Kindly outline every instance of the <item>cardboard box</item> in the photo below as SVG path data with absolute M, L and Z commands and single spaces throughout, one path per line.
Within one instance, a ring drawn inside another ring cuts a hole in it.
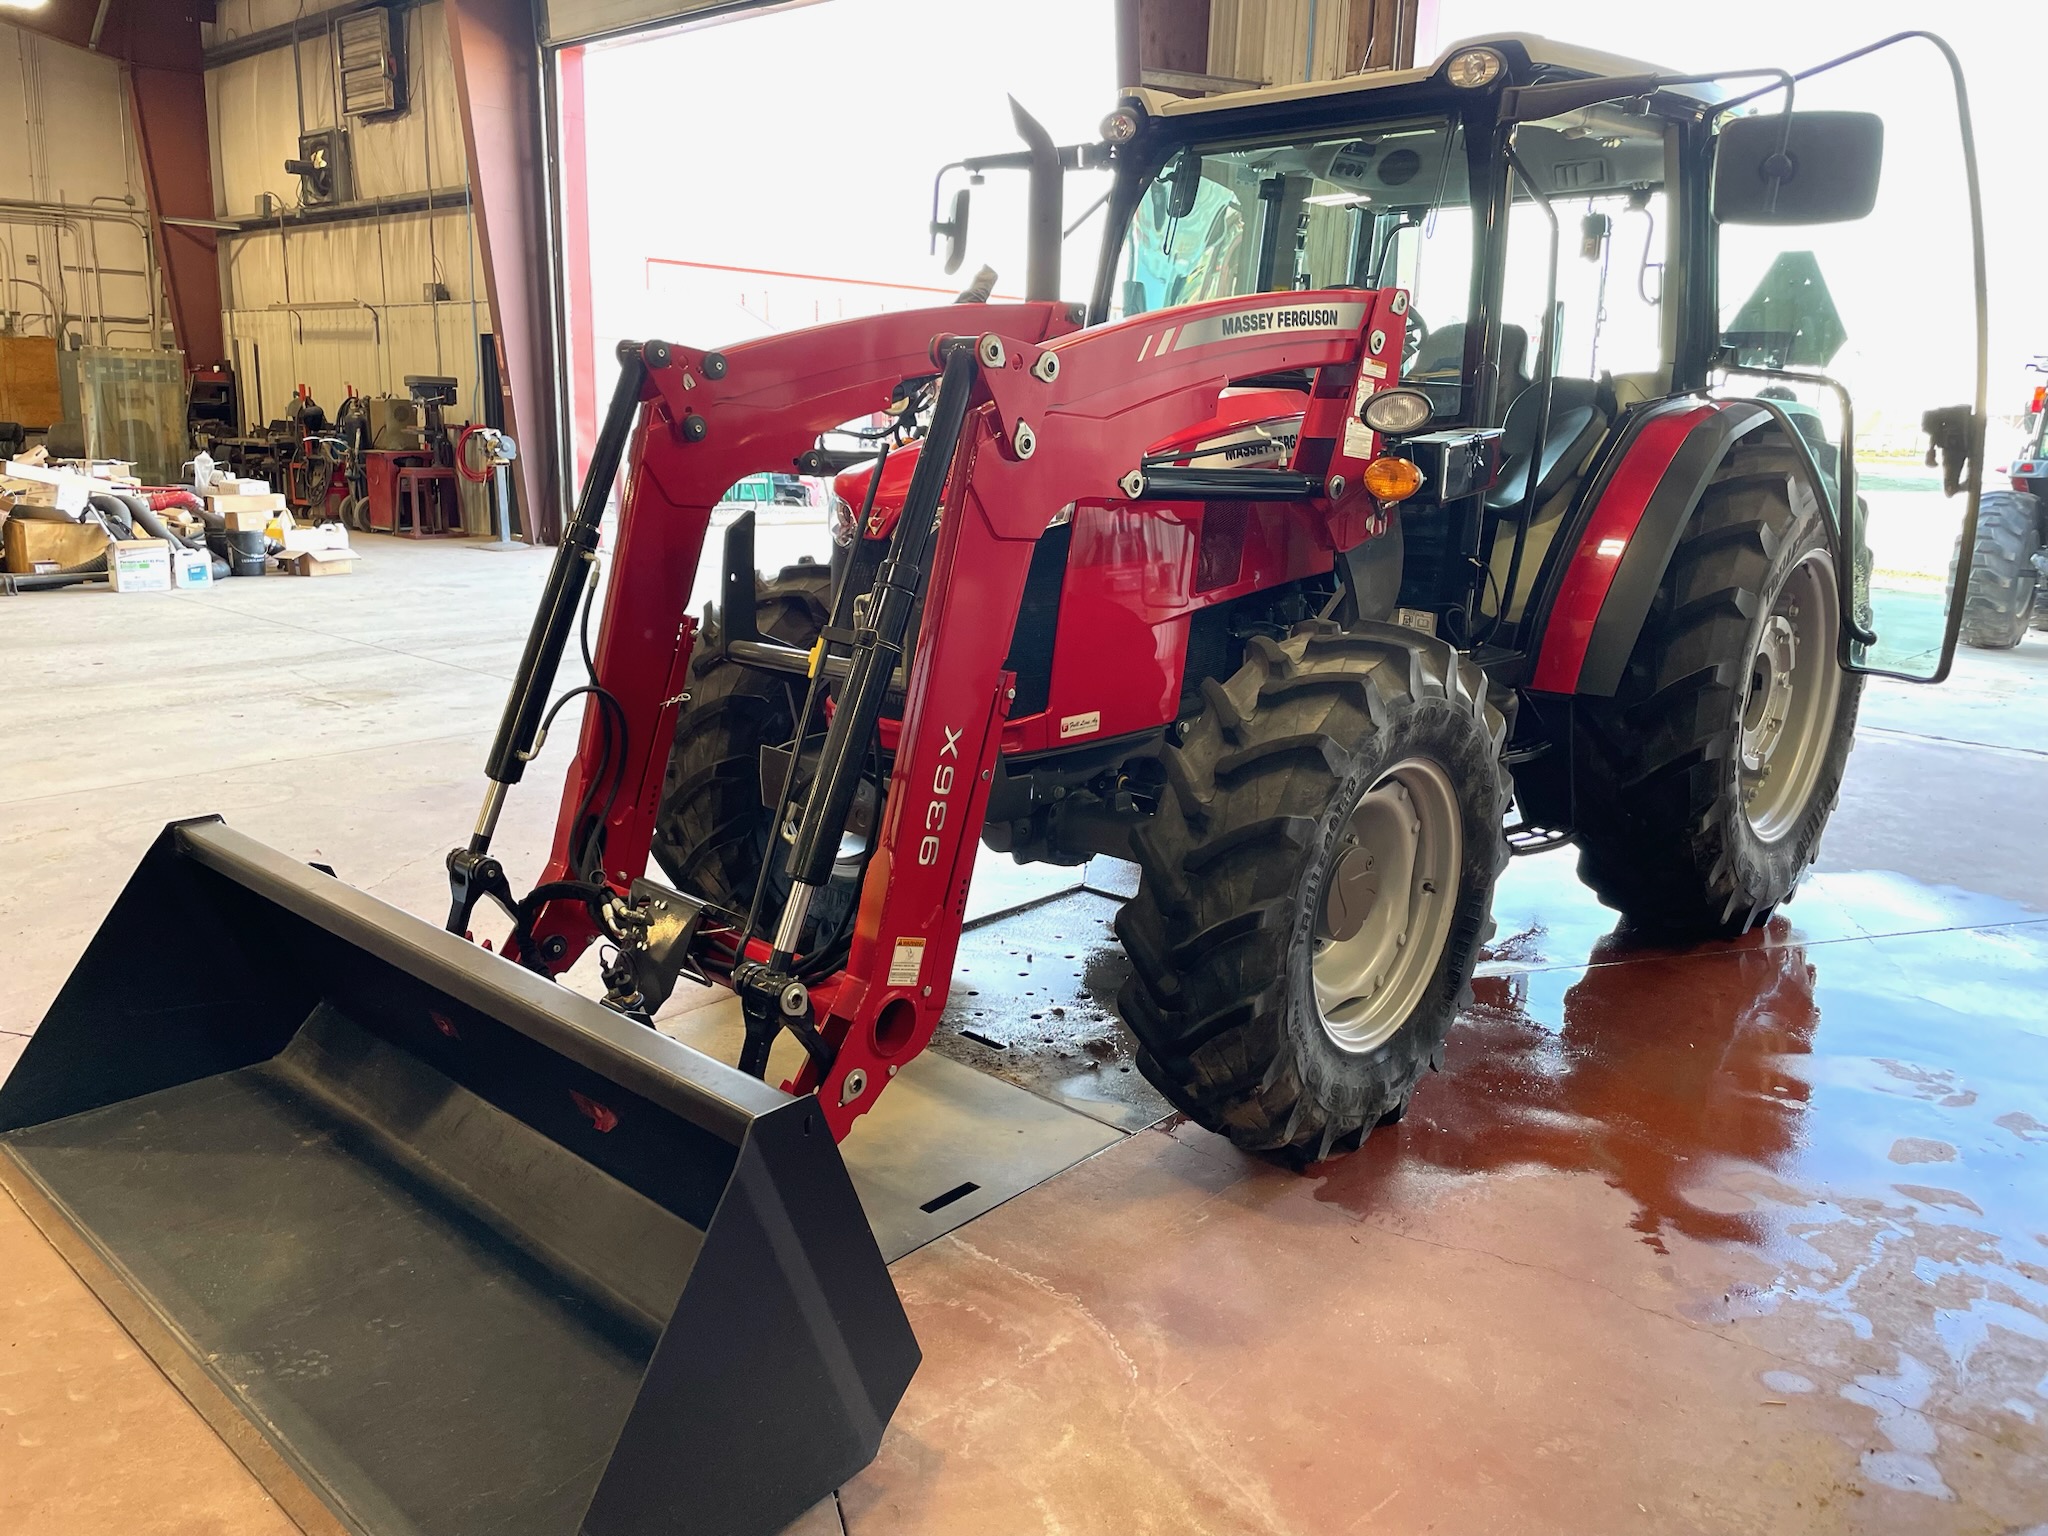
M 260 510 L 234 511 L 222 511 L 227 532 L 260 532 L 266 529 L 272 518 L 270 511 Z
M 171 551 L 171 570 L 173 587 L 177 589 L 210 588 L 213 584 L 211 557 L 207 551 L 187 548 L 176 548 Z
M 224 515 L 239 512 L 255 512 L 274 513 L 286 509 L 286 500 L 282 494 L 265 492 L 261 494 L 219 493 L 210 492 L 207 497 L 209 508 L 213 511 Z
M 299 552 L 288 552 L 279 557 L 279 567 L 288 574 L 307 577 L 332 576 L 351 574 L 358 552 L 346 548 Z
M 298 553 L 351 550 L 347 530 L 342 525 L 331 523 L 304 527 L 294 526 L 284 530 L 281 541 L 286 553 Z
M 110 541 L 104 532 L 94 525 L 14 516 L 7 518 L 0 539 L 0 549 L 4 549 L 4 568 L 13 575 L 51 572 L 84 564 L 105 551 Z
M 111 587 L 117 592 L 159 592 L 172 590 L 171 548 L 164 540 L 150 539 L 113 541 L 110 550 Z

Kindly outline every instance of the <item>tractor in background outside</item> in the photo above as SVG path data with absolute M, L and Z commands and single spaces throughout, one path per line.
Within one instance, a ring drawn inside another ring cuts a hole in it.
M 2012 489 L 1987 492 L 1982 496 L 1970 564 L 1962 630 L 1962 641 L 1976 648 L 2007 649 L 2017 645 L 2030 627 L 2048 630 L 2048 386 L 2033 387 L 2025 419 L 2023 440 L 2005 471 Z M 2030 363 L 2033 370 L 2048 373 L 2048 355 Z

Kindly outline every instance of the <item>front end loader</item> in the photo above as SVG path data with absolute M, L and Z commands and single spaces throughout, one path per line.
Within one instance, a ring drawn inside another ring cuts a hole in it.
M 917 1357 L 835 1148 L 941 1025 L 977 849 L 1066 864 L 1108 853 L 1140 869 L 1116 926 L 1133 968 L 1120 1004 L 1144 1073 L 1187 1115 L 1248 1149 L 1311 1161 L 1401 1119 L 1464 1004 L 1507 858 L 1576 841 L 1585 879 L 1635 927 L 1700 939 L 1742 932 L 1792 896 L 1836 800 L 1864 671 L 1938 680 L 1954 654 L 1960 594 L 1892 586 L 1858 487 L 1850 389 L 1827 371 L 1848 331 L 1818 270 L 1838 232 L 1864 230 L 1883 188 L 1882 121 L 1807 103 L 1858 60 L 1931 49 L 1956 103 L 1975 348 L 1953 368 L 1923 348 L 1929 413 L 1965 544 L 1973 535 L 1984 417 L 1981 223 L 1961 78 L 1944 44 L 1914 33 L 1812 71 L 1690 76 L 1520 37 L 1457 46 L 1431 67 L 1192 102 L 1134 93 L 1084 151 L 1027 131 L 1035 230 L 1025 301 L 891 313 L 706 350 L 652 341 L 620 348 L 620 375 L 493 745 L 476 829 L 449 857 L 452 909 L 437 930 L 205 821 L 168 828 L 0 1094 L 0 1174 L 180 1358 L 186 1391 L 235 1413 L 344 1527 L 360 1532 L 770 1532 L 865 1463 Z M 837 475 L 831 558 L 759 576 L 750 516 L 731 525 L 712 612 L 683 611 L 717 506 L 750 475 Z M 522 891 L 492 848 L 499 814 L 561 709 L 580 698 L 581 728 L 546 868 Z M 1110 163 L 1117 173 L 1092 301 L 1058 297 L 1061 170 Z M 737 1062 L 718 1063 L 651 1028 L 681 985 L 729 987 L 745 1021 Z M 168 902 L 240 963 L 168 976 L 122 965 L 127 934 Z M 555 688 L 593 594 L 602 518 L 623 473 L 611 572 L 583 683 Z M 603 1000 L 556 981 L 595 945 Z M 468 941 L 486 902 L 506 929 L 498 953 Z M 801 1052 L 780 1088 L 764 1081 L 783 1035 Z M 936 232 L 965 237 L 965 194 Z

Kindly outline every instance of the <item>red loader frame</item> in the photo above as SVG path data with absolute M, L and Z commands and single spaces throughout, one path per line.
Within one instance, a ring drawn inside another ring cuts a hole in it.
M 602 932 L 578 883 L 577 850 L 591 846 L 590 814 L 603 777 L 621 785 L 602 821 L 603 884 L 624 901 L 646 867 L 663 778 L 698 627 L 683 611 L 718 498 L 745 475 L 786 468 L 825 432 L 878 410 L 904 381 L 928 378 L 955 347 L 975 348 L 971 403 L 947 475 L 890 780 L 845 967 L 808 989 L 829 1066 L 815 1053 L 786 1089 L 815 1093 L 835 1137 L 843 1137 L 899 1067 L 925 1047 L 943 1014 L 973 863 L 1015 678 L 1003 669 L 1033 548 L 1054 512 L 1073 503 L 1172 498 L 1171 472 L 1139 470 L 1147 450 L 1212 414 L 1231 380 L 1305 368 L 1315 379 L 1288 470 L 1228 472 L 1233 498 L 1281 496 L 1304 503 L 1335 552 L 1384 527 L 1384 512 L 1359 486 L 1375 445 L 1355 415 L 1363 395 L 1397 381 L 1406 294 L 1350 291 L 1246 296 L 1074 333 L 1064 305 L 958 306 L 868 318 L 745 343 L 722 355 L 647 343 L 644 376 L 613 413 L 637 404 L 611 584 L 594 659 L 595 685 L 616 699 L 629 726 L 621 776 L 601 700 L 589 700 L 550 860 L 527 906 L 528 965 L 558 975 Z M 469 854 L 451 854 L 460 920 L 465 879 L 503 885 L 478 865 L 518 753 L 494 752 L 492 793 Z M 771 952 L 760 937 L 735 956 L 730 929 L 693 933 L 692 956 L 714 978 Z M 551 611 L 545 603 L 507 721 L 547 691 L 544 632 Z M 601 450 L 578 522 L 610 481 Z M 588 563 L 572 529 L 557 570 Z

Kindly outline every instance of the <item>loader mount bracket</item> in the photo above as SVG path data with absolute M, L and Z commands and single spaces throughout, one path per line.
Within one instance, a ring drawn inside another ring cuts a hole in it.
M 452 906 L 445 927 L 451 933 L 464 934 L 469 930 L 476 906 L 485 897 L 495 901 L 518 926 L 521 922 L 518 905 L 501 862 L 493 856 L 463 848 L 450 849 L 447 859 Z
M 602 968 L 609 991 L 604 1001 L 611 1008 L 647 1023 L 671 994 L 677 981 L 684 977 L 709 985 L 709 979 L 690 957 L 702 918 L 711 904 L 643 877 L 633 881 L 623 902 L 611 902 L 607 922 L 617 943 L 617 952 Z

